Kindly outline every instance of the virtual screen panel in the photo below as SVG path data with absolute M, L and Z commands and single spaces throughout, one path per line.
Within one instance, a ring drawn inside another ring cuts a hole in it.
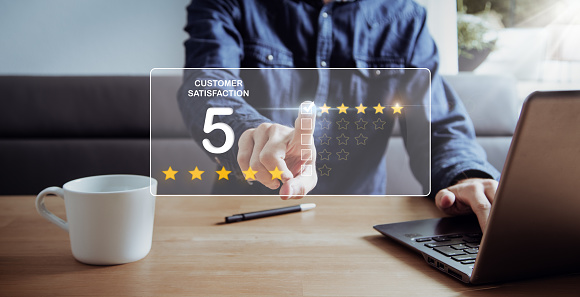
M 310 190 L 308 195 L 390 195 L 386 182 L 400 172 L 387 171 L 387 163 L 406 159 L 403 170 L 411 170 L 418 186 L 399 189 L 396 195 L 427 195 L 430 191 L 431 137 L 431 111 L 430 72 L 426 69 L 220 69 L 154 69 L 151 73 L 151 176 L 159 181 L 157 195 L 277 195 Z M 387 159 L 390 141 L 404 147 Z M 168 87 L 169 77 L 180 82 L 180 87 Z

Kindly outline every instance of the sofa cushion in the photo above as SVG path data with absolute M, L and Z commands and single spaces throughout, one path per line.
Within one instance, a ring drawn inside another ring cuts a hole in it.
M 446 76 L 444 78 L 458 94 L 465 106 L 473 122 L 477 136 L 509 136 L 513 135 L 519 114 L 519 102 L 516 87 L 516 79 L 510 76 L 492 75 L 477 75 L 470 73 L 459 73 L 458 75 Z
M 0 103 L 0 138 L 59 138 L 78 137 L 89 138 L 102 137 L 122 138 L 149 137 L 149 78 L 144 76 L 134 77 L 123 77 L 105 76 L 101 77 L 13 76 L 0 77 L 0 93 L 3 99 Z

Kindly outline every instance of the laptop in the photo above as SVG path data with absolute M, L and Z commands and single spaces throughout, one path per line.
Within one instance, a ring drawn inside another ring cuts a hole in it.
M 373 226 L 378 232 L 420 253 L 429 265 L 465 283 L 478 284 L 507 281 L 548 275 L 580 272 L 580 161 L 580 91 L 533 92 L 525 101 L 507 157 L 486 228 L 482 234 L 475 216 L 450 217 L 379 225 Z

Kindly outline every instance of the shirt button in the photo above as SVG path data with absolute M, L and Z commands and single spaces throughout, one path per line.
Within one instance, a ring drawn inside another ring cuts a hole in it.
M 320 65 L 323 67 L 326 67 L 327 65 L 328 64 L 324 61 L 321 61 Z
M 375 70 L 375 75 L 377 75 L 377 76 L 381 74 L 381 71 L 379 70 Z
M 328 17 L 328 13 L 327 12 L 323 12 L 322 15 L 323 18 L 327 18 Z
M 271 54 L 267 56 L 267 60 L 269 61 L 272 61 L 274 59 L 273 54 L 272 56 Z

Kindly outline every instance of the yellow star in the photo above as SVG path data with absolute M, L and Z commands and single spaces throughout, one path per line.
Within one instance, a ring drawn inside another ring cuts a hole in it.
M 188 172 L 192 174 L 192 179 L 190 180 L 194 180 L 195 178 L 199 178 L 197 179 L 202 180 L 201 175 L 206 171 L 203 171 L 199 170 L 197 166 L 196 166 L 194 170 Z
M 241 171 L 243 172 L 245 176 L 245 180 L 251 179 L 255 180 L 255 174 L 259 171 L 256 171 L 252 170 L 251 165 L 247 171 Z
M 375 114 L 381 113 L 382 115 L 383 113 L 383 109 L 386 107 L 382 107 L 380 104 L 380 102 L 377 106 L 373 107 L 375 110 Z
M 397 104 L 393 107 L 391 107 L 394 111 L 393 110 L 393 114 L 397 113 L 401 114 L 401 110 L 404 108 L 398 104 L 400 103 L 395 103 Z
M 360 113 L 361 113 L 365 114 L 365 110 L 367 107 L 362 105 L 362 102 L 358 107 L 354 107 L 357 109 L 357 114 Z
M 341 106 L 337 107 L 339 110 L 339 114 L 342 113 L 346 113 L 344 114 L 348 113 L 346 111 L 348 108 L 348 106 L 345 106 L 343 102 Z
M 171 165 L 167 171 L 162 171 L 166 176 L 165 180 L 170 179 L 170 178 L 174 180 L 175 180 L 175 174 L 179 171 L 174 171 L 171 167 Z
M 281 177 L 281 173 L 282 175 L 283 171 L 280 171 L 277 166 L 276 166 L 275 170 L 271 171 L 268 172 L 270 172 L 272 176 L 272 180 L 276 179 L 277 178 L 281 180 L 282 179 Z
M 224 179 L 229 180 L 229 179 L 228 175 L 232 172 L 231 171 L 227 171 L 223 165 L 222 168 L 220 171 L 216 171 L 216 172 L 219 176 L 218 180 Z
M 326 102 L 321 108 L 320 106 L 321 111 L 321 115 L 323 113 L 327 113 L 328 115 L 330 107 L 326 105 Z

